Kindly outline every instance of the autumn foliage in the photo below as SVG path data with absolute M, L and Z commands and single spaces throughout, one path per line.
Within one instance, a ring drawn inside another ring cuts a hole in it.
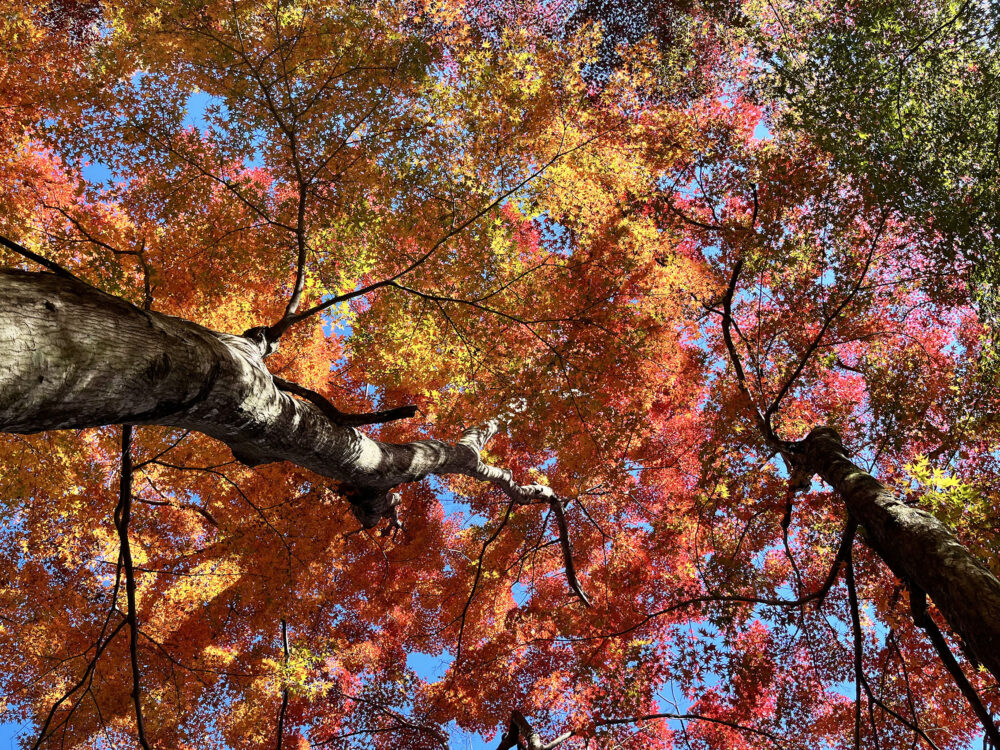
M 476 734 L 492 747 L 514 741 L 512 711 L 564 748 L 966 748 L 984 734 L 983 723 L 922 622 L 909 587 L 867 546 L 836 491 L 817 480 L 795 488 L 778 446 L 823 425 L 836 427 L 855 461 L 912 506 L 932 512 L 993 573 L 1000 576 L 1000 431 L 991 265 L 995 259 L 996 114 L 982 94 L 996 22 L 971 2 L 657 2 L 640 11 L 631 3 L 516 0 L 155 0 L 49 0 L 0 12 L 0 234 L 131 304 L 233 334 L 267 326 L 280 345 L 266 360 L 271 374 L 320 394 L 346 413 L 415 405 L 416 417 L 359 428 L 383 441 L 456 440 L 468 426 L 504 420 L 483 459 L 564 498 L 565 528 L 552 505 L 517 505 L 493 486 L 455 475 L 402 485 L 397 521 L 364 529 L 351 509 L 350 490 L 287 461 L 249 467 L 197 430 L 133 427 L 131 514 L 120 526 L 123 426 L 0 436 L 0 681 L 5 721 L 22 723 L 25 748 L 460 748 Z M 1000 711 L 997 676 L 980 667 L 931 601 L 930 612 L 987 714 Z M 890 128 L 891 93 L 870 83 L 897 64 L 915 81 Z M 941 142 L 933 128 L 955 128 L 960 111 L 992 145 Z M 127 533 L 135 578 L 134 608 L 127 605 L 122 529 Z M 40 270 L 8 247 L 2 266 Z M 567 546 L 588 606 L 567 576 Z M 868 46 L 893 33 L 907 45 Z

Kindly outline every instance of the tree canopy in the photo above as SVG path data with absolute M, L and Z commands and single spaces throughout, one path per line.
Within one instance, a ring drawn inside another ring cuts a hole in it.
M 646 5 L 615 0 L 44 0 L 0 11 L 0 479 L 0 685 L 4 722 L 22 722 L 26 748 L 460 748 L 477 734 L 493 748 L 963 748 L 1000 741 L 1000 405 L 997 328 L 1000 134 L 997 5 L 993 0 L 660 0 Z

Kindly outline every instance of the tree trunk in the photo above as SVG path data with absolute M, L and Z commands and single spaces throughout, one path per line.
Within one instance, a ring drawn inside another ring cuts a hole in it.
M 495 484 L 520 503 L 549 502 L 554 496 L 549 487 L 515 484 L 508 471 L 483 464 L 478 454 L 497 428 L 496 423 L 466 431 L 454 445 L 431 439 L 395 445 L 370 439 L 355 428 L 335 425 L 314 405 L 295 398 L 276 385 L 254 340 L 215 331 L 182 319 L 143 310 L 77 281 L 47 273 L 0 270 L 0 431 L 24 433 L 125 423 L 156 424 L 199 431 L 228 444 L 239 459 L 252 465 L 285 459 L 354 489 L 350 496 L 361 523 L 372 526 L 392 511 L 391 488 L 433 474 L 463 474 Z M 867 542 L 900 578 L 926 592 L 977 659 L 1000 679 L 1000 581 L 930 514 L 901 503 L 888 489 L 848 459 L 838 434 L 829 428 L 818 428 L 800 444 L 807 469 L 818 474 L 842 496 L 851 514 L 864 528 Z
M 521 487 L 513 482 L 509 472 L 482 464 L 478 453 L 496 430 L 496 424 L 466 431 L 455 445 L 429 439 L 396 445 L 370 439 L 355 428 L 336 425 L 311 403 L 294 398 L 276 385 L 263 360 L 259 346 L 248 338 L 214 331 L 182 319 L 144 310 L 75 280 L 46 273 L 0 270 L 0 431 L 23 433 L 124 423 L 161 425 L 198 431 L 227 443 L 237 458 L 250 465 L 287 460 L 346 485 L 357 516 L 368 527 L 392 512 L 391 488 L 433 474 L 462 473 L 494 484 L 522 502 L 547 499 L 552 490 L 532 485 Z
M 1000 680 L 1000 580 L 962 544 L 947 527 L 928 512 L 903 504 L 890 490 L 848 459 L 839 434 L 831 428 L 823 427 L 813 430 L 798 446 L 804 453 L 804 466 L 809 472 L 817 474 L 841 496 L 851 514 L 863 528 L 865 541 L 901 580 L 927 593 L 950 625 L 962 638 L 969 653 Z

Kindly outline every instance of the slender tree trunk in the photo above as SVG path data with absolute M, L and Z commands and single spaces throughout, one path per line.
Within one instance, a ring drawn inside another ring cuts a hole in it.
M 552 491 L 533 485 L 515 485 L 509 472 L 482 464 L 478 453 L 496 430 L 496 423 L 466 431 L 455 445 L 429 439 L 396 445 L 372 440 L 355 428 L 336 425 L 315 406 L 280 389 L 266 368 L 259 346 L 251 339 L 215 331 L 179 318 L 146 311 L 75 280 L 46 273 L 0 270 L 0 431 L 22 433 L 123 423 L 163 425 L 199 431 L 228 444 L 237 458 L 251 465 L 287 460 L 345 485 L 360 521 L 369 527 L 391 513 L 394 501 L 391 488 L 433 474 L 462 473 L 494 484 L 523 502 L 546 499 Z
M 830 427 L 814 429 L 798 446 L 803 450 L 806 470 L 820 476 L 842 497 L 849 511 L 862 527 L 865 541 L 900 579 L 930 596 L 949 624 L 962 638 L 969 653 L 1000 680 L 1000 580 L 960 542 L 948 528 L 928 512 L 908 506 L 876 479 L 848 459 L 839 434 Z

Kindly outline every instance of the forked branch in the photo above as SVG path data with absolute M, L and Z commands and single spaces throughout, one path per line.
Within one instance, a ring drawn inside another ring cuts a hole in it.
M 366 413 L 346 413 L 341 411 L 326 398 L 317 392 L 274 375 L 273 380 L 280 389 L 300 397 L 317 406 L 332 423 L 339 426 L 358 426 L 384 423 L 411 418 L 416 415 L 418 409 L 414 404 Z
M 512 473 L 508 470 L 488 465 L 482 461 L 480 455 L 487 442 L 499 429 L 498 420 L 492 420 L 485 425 L 467 430 L 459 441 L 459 445 L 468 448 L 474 457 L 469 463 L 468 468 L 461 472 L 473 478 L 493 484 L 498 487 L 517 505 L 548 504 L 556 519 L 565 572 L 570 589 L 585 606 L 590 607 L 592 603 L 584 591 L 576 572 L 568 526 L 565 515 L 565 501 L 557 495 L 551 487 L 539 484 L 520 485 L 514 481 Z

